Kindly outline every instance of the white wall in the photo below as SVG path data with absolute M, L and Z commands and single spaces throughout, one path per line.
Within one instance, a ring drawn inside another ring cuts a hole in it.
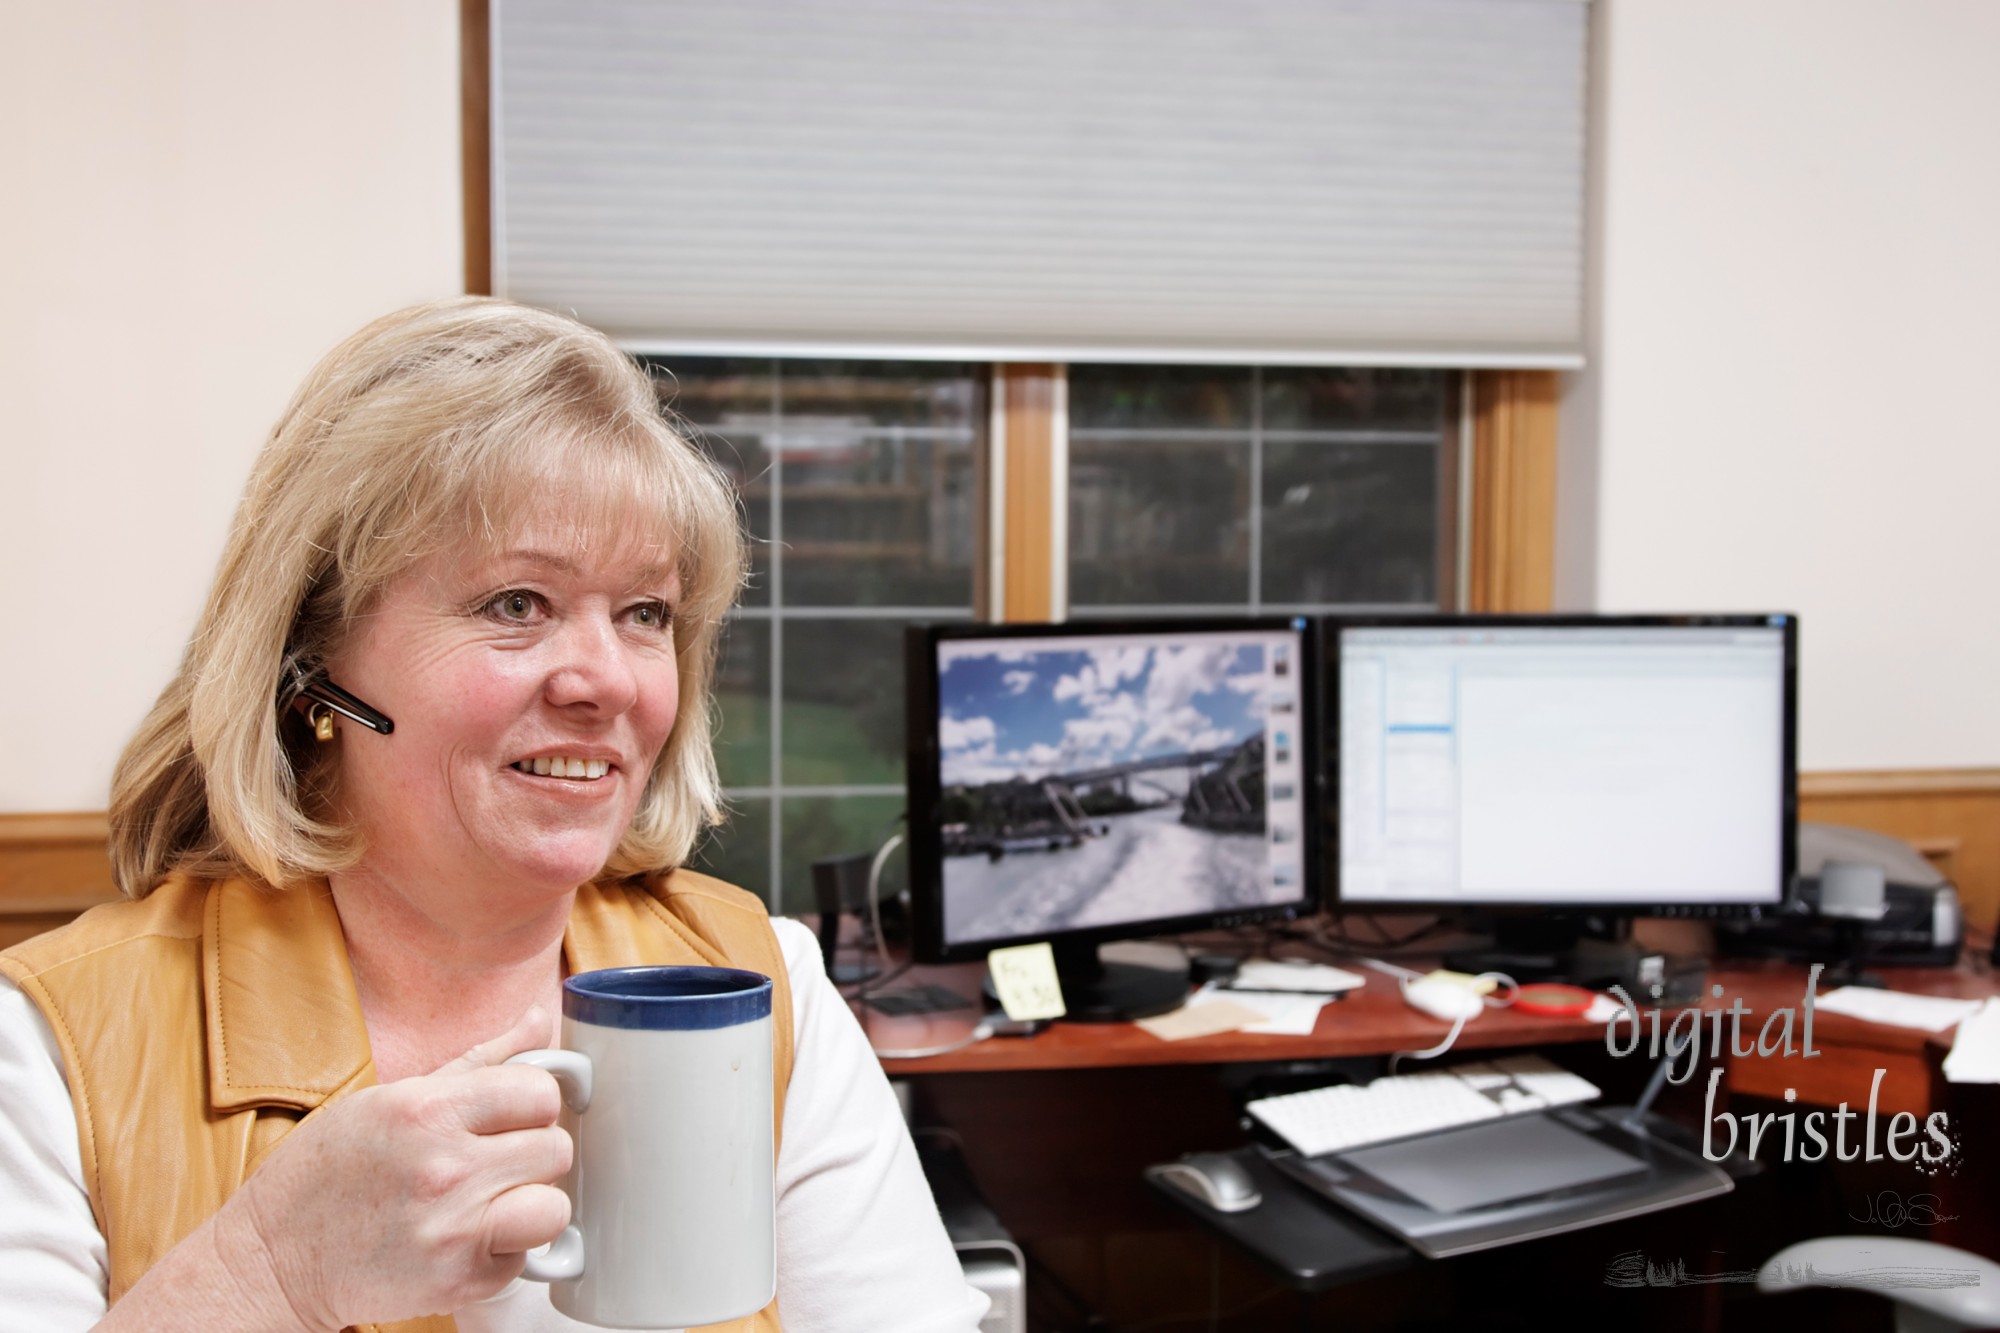
M 1991 394 L 2000 366 L 2000 4 L 1971 0 L 1597 0 L 1598 312 L 1592 368 L 1569 383 L 1564 415 L 1559 592 L 1562 602 L 1607 610 L 1792 609 L 1802 616 L 1801 767 L 1819 769 L 2000 766 L 2000 596 L 1994 538 L 2000 502 L 2000 439 Z
M 456 4 L 451 0 L 342 0 L 341 4 L 218 0 L 65 0 L 0 6 L 0 333 L 0 556 L 8 575 L 0 674 L 0 811 L 103 810 L 115 756 L 176 663 L 218 558 L 226 526 L 259 442 L 317 356 L 370 318 L 409 303 L 462 291 Z

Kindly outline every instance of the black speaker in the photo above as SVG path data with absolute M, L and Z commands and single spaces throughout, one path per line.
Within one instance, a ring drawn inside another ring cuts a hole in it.
M 849 984 L 878 976 L 879 968 L 865 956 L 857 963 L 837 963 L 836 955 L 843 915 L 852 913 L 861 922 L 864 940 L 871 940 L 867 896 L 869 869 L 874 858 L 872 852 L 818 859 L 810 865 L 816 910 L 819 916 L 818 936 L 824 965 L 829 976 L 836 984 Z

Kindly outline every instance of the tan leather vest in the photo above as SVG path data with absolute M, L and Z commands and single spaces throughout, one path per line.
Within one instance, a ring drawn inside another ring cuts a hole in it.
M 67 926 L 0 952 L 0 971 L 16 982 L 47 1018 L 62 1052 L 73 1099 L 88 1197 L 108 1247 L 109 1299 L 114 1303 L 164 1254 L 218 1209 L 292 1127 L 330 1103 L 377 1079 L 332 894 L 323 883 L 280 892 L 243 880 L 208 882 L 172 877 L 142 900 L 97 907 Z M 774 1095 L 780 1123 L 793 1059 L 792 1001 L 782 954 L 762 903 L 752 895 L 691 871 L 675 871 L 644 884 L 586 885 L 576 896 L 563 946 L 569 972 L 640 963 L 730 965 L 773 977 Z M 436 1316 L 367 1327 L 375 1333 L 457 1333 L 451 1316 Z M 781 1333 L 776 1301 L 753 1317 L 712 1327 L 730 1333 Z

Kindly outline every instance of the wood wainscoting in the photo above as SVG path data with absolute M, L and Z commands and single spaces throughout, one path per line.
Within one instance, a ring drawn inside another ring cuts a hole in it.
M 118 899 L 108 855 L 108 825 L 105 813 L 0 814 L 0 949 L 65 922 L 92 905 Z
M 2000 917 L 2000 769 L 1807 773 L 1800 776 L 1800 818 L 1810 821 L 1848 825 L 1897 835 L 1924 852 L 1958 885 L 1970 923 L 1991 929 Z M 107 852 L 108 827 L 104 813 L 0 814 L 0 948 L 62 923 L 92 905 L 117 899 Z
M 1943 770 L 1801 773 L 1799 811 L 1801 820 L 1875 830 L 1902 838 L 1930 858 L 1958 886 L 1967 922 L 1990 930 L 2000 918 L 2000 768 Z

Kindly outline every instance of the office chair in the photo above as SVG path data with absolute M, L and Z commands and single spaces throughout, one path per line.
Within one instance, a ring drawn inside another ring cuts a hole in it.
M 1761 1292 L 1778 1293 L 1816 1286 L 1872 1291 L 1893 1302 L 1896 1333 L 1959 1333 L 1963 1330 L 2000 1327 L 2000 1264 L 1953 1247 L 1923 1240 L 1871 1235 L 1819 1237 L 1790 1245 L 1765 1262 L 1756 1283 Z

